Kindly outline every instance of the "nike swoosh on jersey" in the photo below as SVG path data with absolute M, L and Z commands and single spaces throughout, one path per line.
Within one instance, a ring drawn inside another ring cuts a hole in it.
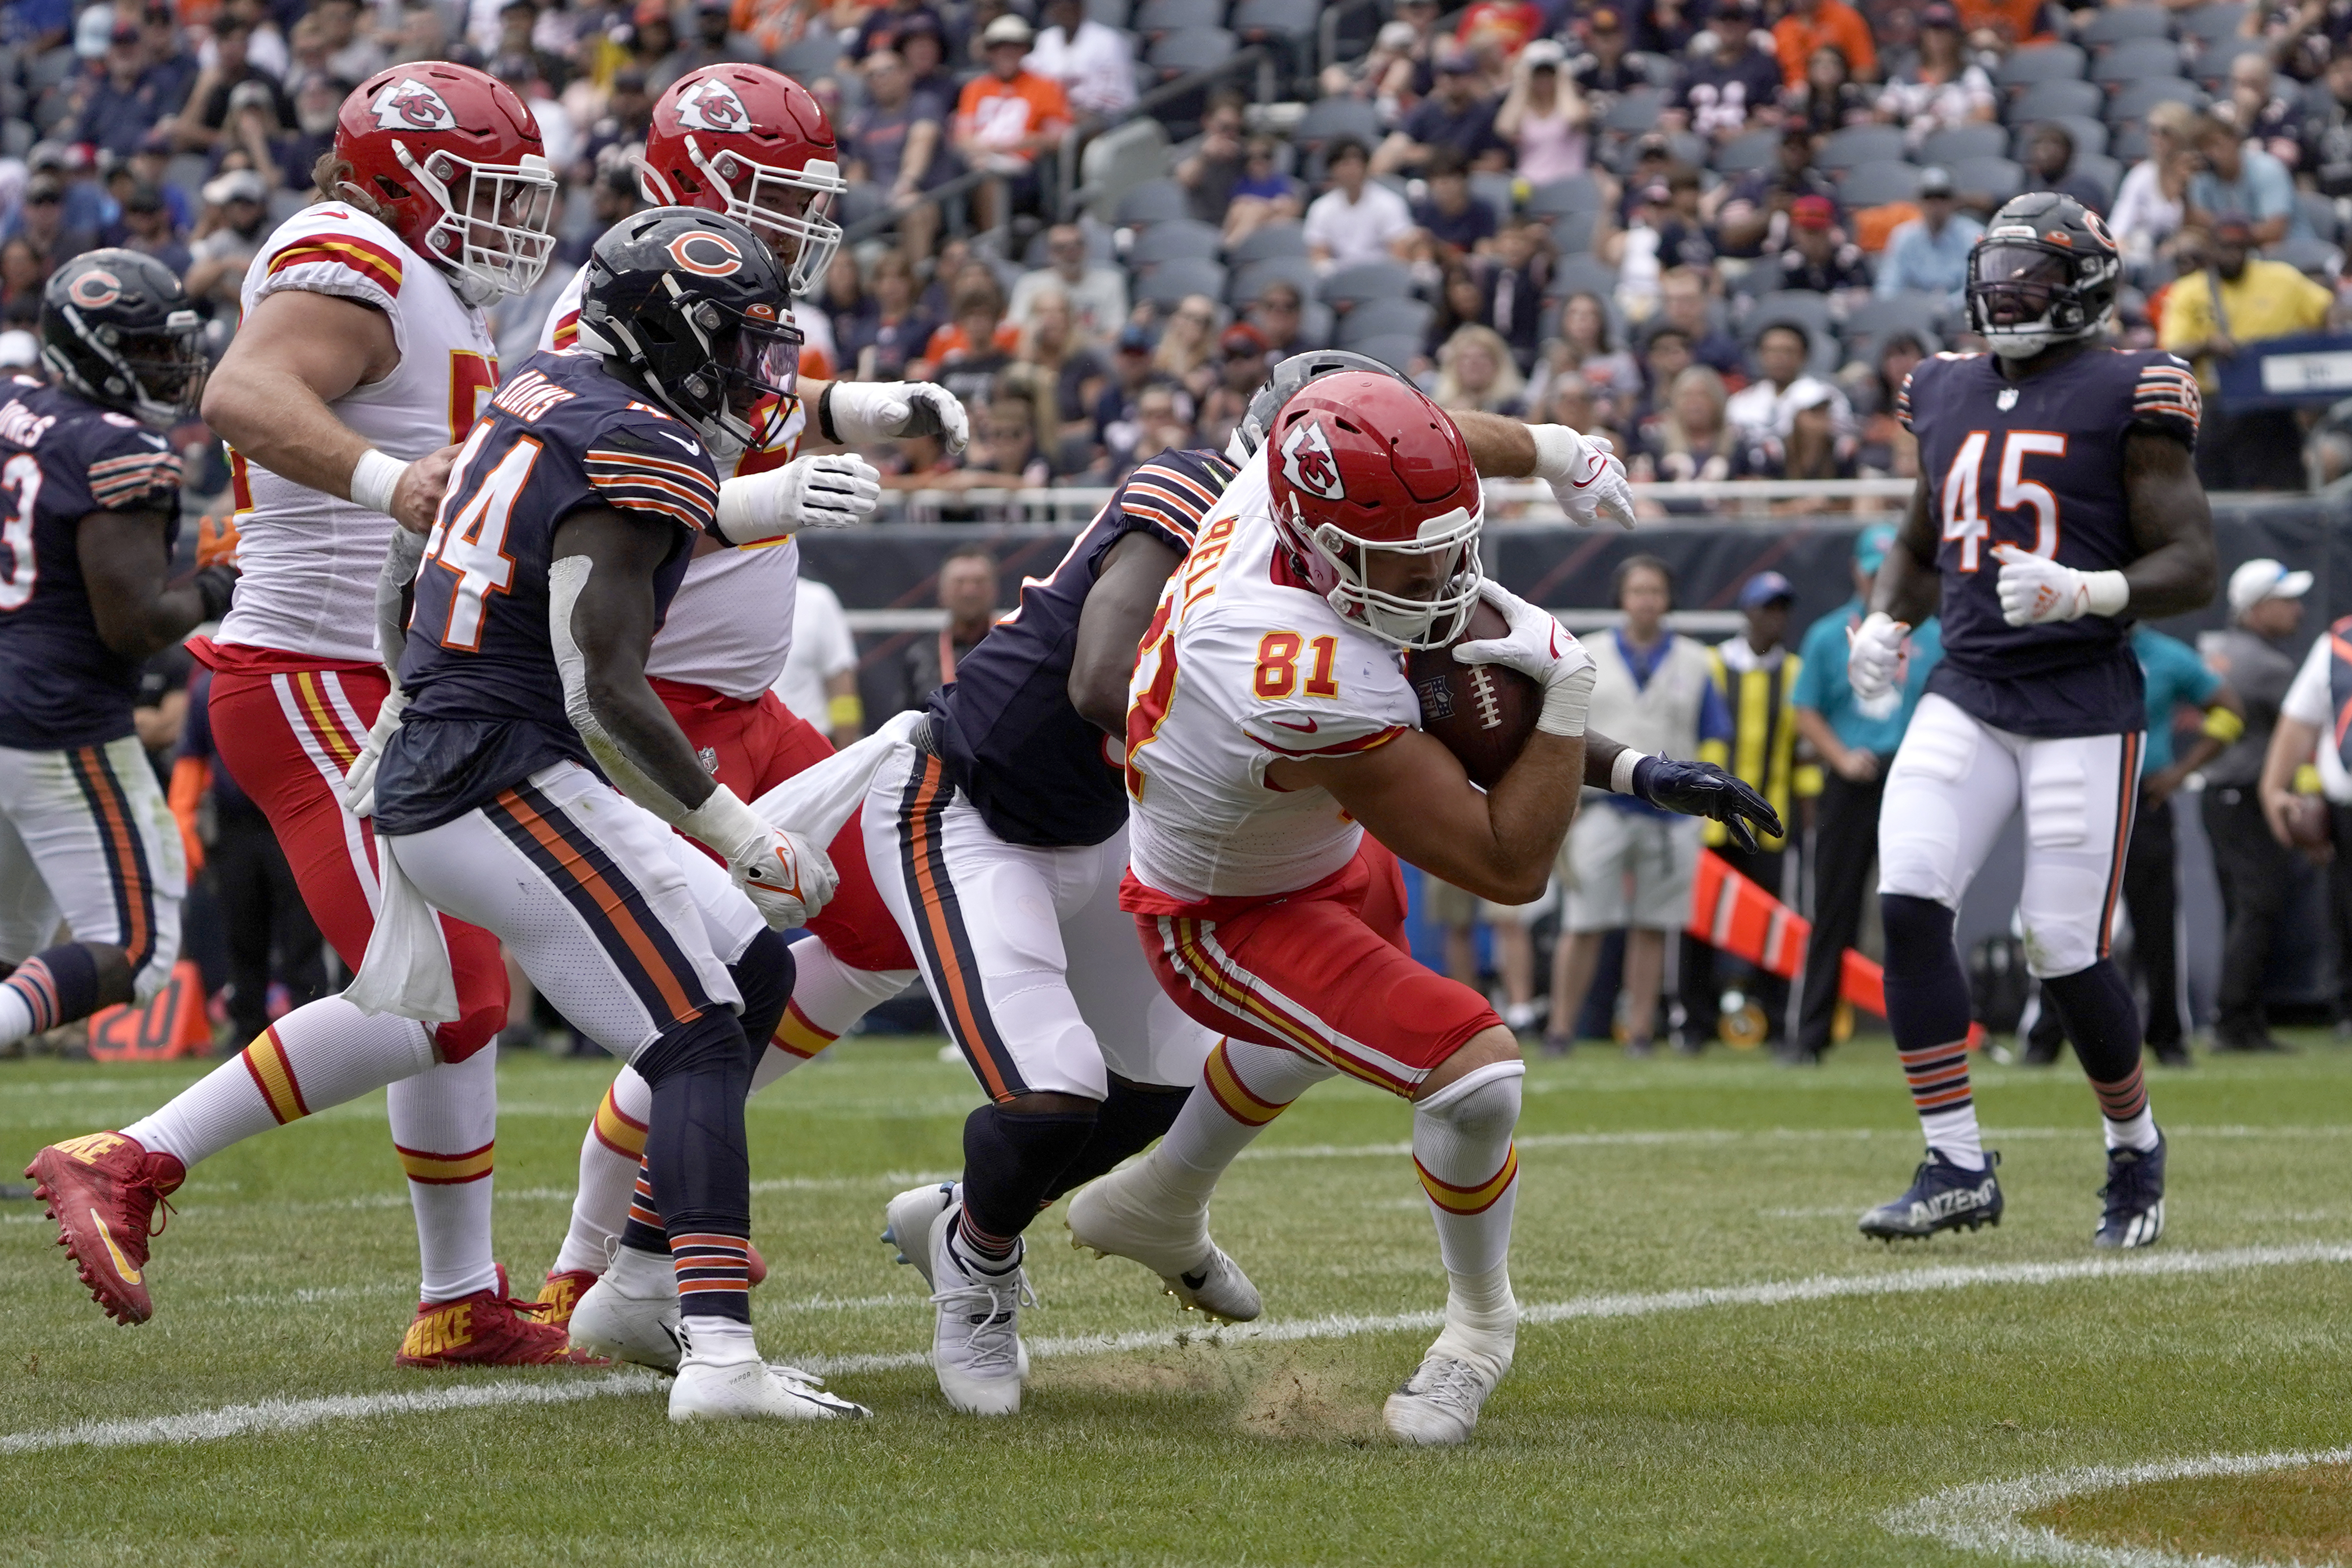
M 700 455 L 701 450 L 698 444 L 691 439 L 686 438 L 667 431 L 655 432 L 680 444 L 688 454 Z
M 1276 726 L 1303 734 L 1312 734 L 1318 731 L 1318 722 L 1310 718 L 1301 723 L 1297 723 L 1276 718 L 1268 720 Z

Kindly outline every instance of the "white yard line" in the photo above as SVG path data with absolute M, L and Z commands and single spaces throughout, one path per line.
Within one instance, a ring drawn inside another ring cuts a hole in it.
M 2067 1564 L 2074 1568 L 2236 1568 L 2237 1560 L 2202 1555 L 2192 1557 L 2146 1548 L 2105 1546 L 2071 1540 L 2048 1528 L 2025 1524 L 2020 1516 L 2067 1497 L 2133 1485 L 2218 1475 L 2251 1475 L 2287 1469 L 2352 1463 L 2352 1448 L 2323 1451 L 2210 1456 L 2131 1466 L 2098 1466 L 2047 1471 L 2011 1479 L 1950 1487 L 1883 1516 L 1881 1522 L 1894 1533 L 1928 1538 L 1955 1548 L 1997 1554 L 2019 1561 Z
M 1652 1292 L 1594 1295 L 1523 1308 L 1522 1324 L 1550 1324 L 1580 1320 L 1632 1318 L 1720 1307 L 1767 1306 L 2009 1285 L 2041 1286 L 2078 1281 L 2189 1275 L 2352 1261 L 2352 1244 L 2306 1244 L 2302 1246 L 2165 1252 L 2063 1262 L 1928 1268 Z M 254 1434 L 297 1430 L 328 1421 L 496 1406 L 568 1403 L 609 1395 L 656 1391 L 663 1383 L 649 1374 L 624 1372 L 590 1379 L 481 1383 L 424 1392 L 272 1401 L 182 1415 L 84 1423 L 61 1428 L 0 1436 L 0 1455 L 71 1448 L 192 1443 Z M 1027 1341 L 1033 1360 L 1160 1349 L 1213 1337 L 1221 1343 L 1273 1343 L 1436 1329 L 1442 1313 L 1431 1311 L 1383 1315 L 1349 1314 L 1221 1328 L 1207 1324 L 1121 1333 L 1042 1337 Z M 802 1358 L 804 1369 L 826 1376 L 927 1366 L 928 1352 Z M 860 1300 L 796 1303 L 795 1308 L 864 1307 Z

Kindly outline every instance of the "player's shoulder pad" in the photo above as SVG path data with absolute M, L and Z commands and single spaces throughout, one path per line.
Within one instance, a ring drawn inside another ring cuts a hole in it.
M 2112 361 L 2119 391 L 2127 389 L 2129 402 L 2125 423 L 2133 426 L 2146 426 L 2179 438 L 2193 445 L 2202 417 L 2201 392 L 2190 366 L 2178 356 L 2160 350 L 2115 351 Z
M 712 455 L 691 427 L 643 400 L 597 369 L 597 373 L 575 382 L 583 406 L 575 411 L 583 471 L 601 500 L 619 509 L 649 514 L 702 532 L 715 528 L 719 481 Z
M 53 434 L 41 444 L 64 462 L 82 471 L 95 505 L 101 510 L 152 510 L 167 499 L 175 506 L 182 483 L 182 462 L 164 436 L 126 415 L 92 405 L 60 391 L 54 394 L 58 421 Z
M 253 302 L 280 289 L 292 288 L 352 298 L 389 309 L 394 308 L 408 268 L 421 264 L 383 223 L 345 203 L 327 202 L 306 208 L 283 222 L 265 244 L 257 266 Z
M 1237 466 L 1221 454 L 1205 450 L 1171 450 L 1140 465 L 1120 488 L 1114 501 L 1122 517 L 1121 531 L 1149 531 L 1163 536 L 1162 541 L 1181 552 L 1191 549 L 1200 526 L 1238 472 Z

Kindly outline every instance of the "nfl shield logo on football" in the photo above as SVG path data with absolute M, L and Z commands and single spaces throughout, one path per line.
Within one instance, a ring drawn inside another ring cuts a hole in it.
M 2004 388 L 1998 395 L 1996 401 L 1998 408 L 2002 412 L 2007 412 L 2014 408 L 2018 401 L 2019 392 L 2014 388 Z
M 719 758 L 715 747 L 706 746 L 698 749 L 697 755 L 699 763 L 706 774 L 715 777 L 719 764 Z

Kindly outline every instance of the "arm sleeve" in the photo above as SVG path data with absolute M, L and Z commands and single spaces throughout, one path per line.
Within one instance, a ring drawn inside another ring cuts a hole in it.
M 2148 427 L 2177 438 L 2194 448 L 2201 416 L 2201 394 L 2195 378 L 2186 363 L 2169 353 L 2154 354 L 2142 365 L 2135 381 L 2129 423 L 2137 427 Z
M 633 407 L 610 418 L 584 450 L 582 460 L 584 475 L 597 499 L 622 511 L 646 514 L 654 520 L 681 524 L 700 533 L 715 530 L 719 486 L 710 459 L 683 424 L 646 410 Z
M 2334 720 L 2331 684 L 2332 638 L 2324 634 L 2310 649 L 2280 706 L 2281 716 L 2331 731 Z
M 182 462 L 162 435 L 142 430 L 118 430 L 108 426 L 110 438 L 94 444 L 86 479 L 93 501 L 99 509 L 112 512 L 163 512 L 171 517 L 177 514 L 182 481 Z
M 1914 388 L 1927 361 L 1924 361 L 1907 373 L 1904 382 L 1897 391 L 1895 401 L 1895 413 L 1899 422 L 1906 431 L 1916 431 L 1913 420 L 1913 399 Z

